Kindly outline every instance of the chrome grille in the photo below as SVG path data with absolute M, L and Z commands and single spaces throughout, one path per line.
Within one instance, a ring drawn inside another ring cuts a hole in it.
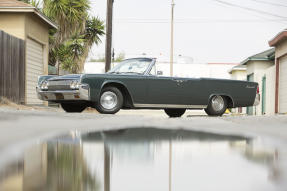
M 72 80 L 61 80 L 57 81 L 49 81 L 48 90 L 70 90 L 70 84 Z

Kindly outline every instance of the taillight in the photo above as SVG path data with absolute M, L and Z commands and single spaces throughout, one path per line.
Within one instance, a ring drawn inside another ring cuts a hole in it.
M 259 84 L 257 87 L 257 94 L 259 94 Z

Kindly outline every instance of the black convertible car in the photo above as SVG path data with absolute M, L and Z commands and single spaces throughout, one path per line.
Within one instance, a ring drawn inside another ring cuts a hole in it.
M 134 58 L 125 60 L 105 74 L 78 74 L 62 76 L 40 76 L 37 89 L 39 99 L 59 103 L 66 112 L 81 112 L 87 107 L 92 107 L 97 109 L 100 113 L 107 114 L 115 114 L 121 109 L 163 109 L 171 117 L 179 117 L 183 115 L 187 109 L 204 109 L 207 114 L 213 116 L 219 116 L 223 115 L 226 109 L 230 108 L 251 106 L 259 104 L 259 95 L 258 84 L 253 82 L 220 79 L 198 78 L 189 78 L 169 77 L 157 76 L 156 59 L 152 58 Z

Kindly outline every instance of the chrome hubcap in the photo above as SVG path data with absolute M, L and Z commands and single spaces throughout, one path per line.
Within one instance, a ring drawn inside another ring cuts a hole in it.
M 117 101 L 117 96 L 114 92 L 108 91 L 106 92 L 105 92 L 101 95 L 100 102 L 102 107 L 109 110 L 114 108 L 115 107 L 116 107 L 118 100 Z
M 221 111 L 224 107 L 224 99 L 220 96 L 214 96 L 212 99 L 212 108 L 216 111 Z

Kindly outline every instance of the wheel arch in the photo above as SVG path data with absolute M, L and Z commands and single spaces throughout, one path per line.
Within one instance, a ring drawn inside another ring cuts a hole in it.
M 227 108 L 233 108 L 234 106 L 234 100 L 231 95 L 220 93 L 216 93 L 218 94 L 212 94 L 209 96 L 208 103 L 209 103 L 212 97 L 215 96 L 220 96 L 224 97 L 227 101 Z
M 124 101 L 123 107 L 125 108 L 129 108 L 134 107 L 133 104 L 133 100 L 131 95 L 128 89 L 122 82 L 118 81 L 105 81 L 102 85 L 101 90 L 101 92 L 103 88 L 110 87 L 115 87 L 119 89 L 123 95 Z

